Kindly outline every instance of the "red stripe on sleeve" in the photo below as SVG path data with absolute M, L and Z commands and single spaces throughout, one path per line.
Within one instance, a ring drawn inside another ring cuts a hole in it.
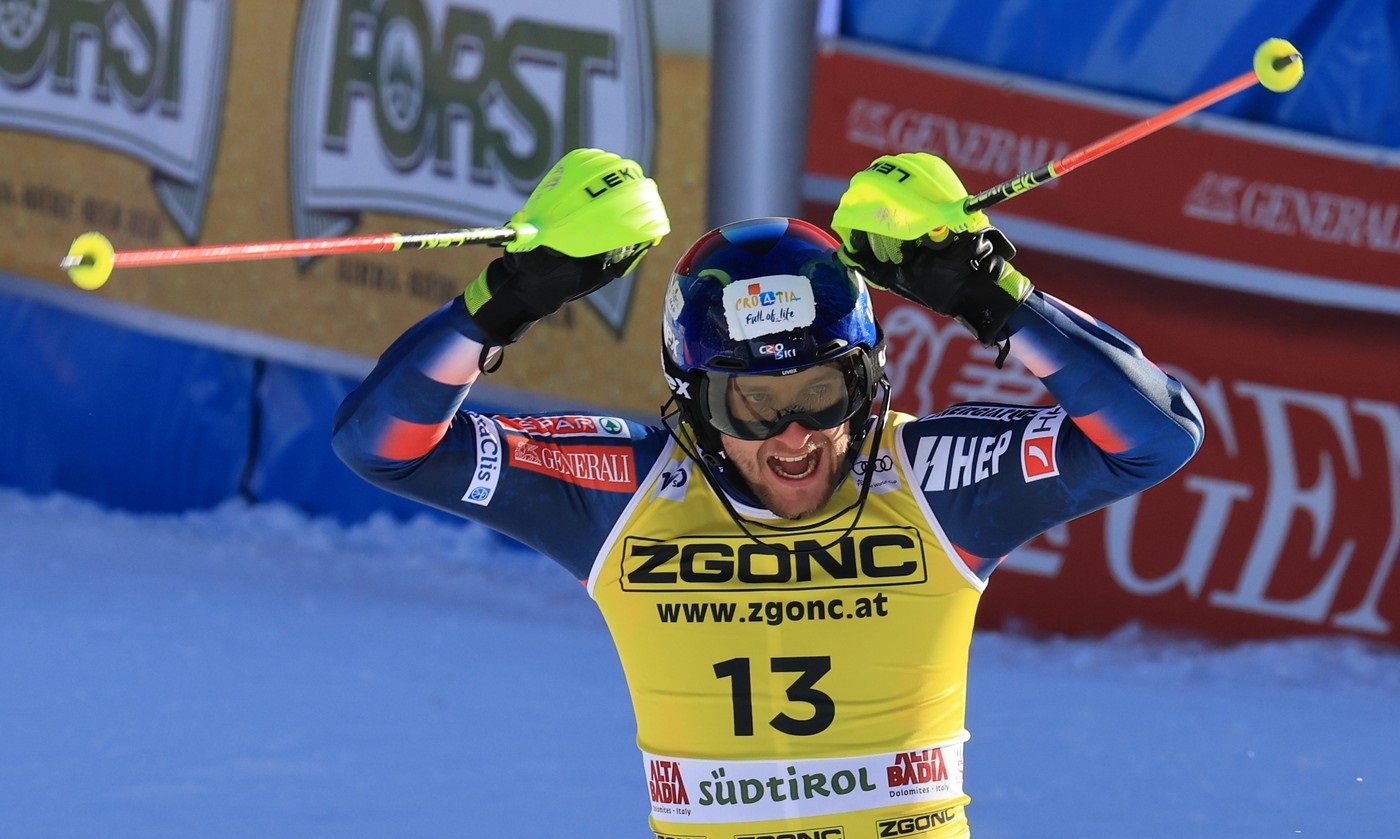
M 953 548 L 965 566 L 971 570 L 973 574 L 985 581 L 989 577 L 990 573 L 1004 561 L 1004 556 L 991 558 L 981 557 L 971 554 L 954 543 Z
M 392 419 L 375 449 L 375 454 L 380 457 L 393 460 L 411 460 L 426 454 L 434 448 L 444 435 L 451 421 L 432 424 L 420 424 L 398 419 Z
M 1095 413 L 1079 417 L 1071 417 L 1071 419 L 1097 447 L 1107 452 L 1115 454 L 1123 452 L 1130 448 L 1130 444 L 1104 419 L 1102 413 Z

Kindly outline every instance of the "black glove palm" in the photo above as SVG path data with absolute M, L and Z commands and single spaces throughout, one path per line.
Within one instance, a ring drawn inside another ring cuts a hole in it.
M 842 252 L 842 259 L 862 271 L 872 285 L 884 288 L 936 312 L 959 319 L 984 345 L 993 346 L 1002 341 L 1007 321 L 1035 287 L 1006 261 L 1015 256 L 1015 249 L 997 228 L 985 227 L 975 231 L 951 234 L 944 242 L 933 242 L 926 236 L 908 242 L 853 230 L 849 244 Z
M 646 252 L 671 230 L 656 185 L 635 162 L 600 149 L 582 148 L 567 152 L 534 189 L 525 204 L 508 222 L 516 234 L 503 256 L 493 261 L 467 288 L 463 296 L 466 308 L 490 347 L 513 343 L 535 322 L 560 309 L 565 303 L 596 291 L 631 270 Z
M 490 264 L 467 289 L 464 300 L 474 323 L 482 332 L 490 345 L 501 346 L 515 342 L 535 322 L 555 312 L 566 303 L 594 292 L 626 273 L 648 248 L 641 246 L 594 256 L 570 257 L 551 248 L 542 246 L 527 251 L 507 252 Z

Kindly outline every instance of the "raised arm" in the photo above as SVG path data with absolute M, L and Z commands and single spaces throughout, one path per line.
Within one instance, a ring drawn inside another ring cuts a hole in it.
M 1198 451 L 1203 435 L 1202 416 L 1184 387 L 1145 357 L 1137 345 L 1113 328 L 1039 290 L 1010 261 L 1016 250 L 982 213 L 958 215 L 967 190 L 943 160 L 924 153 L 885 156 L 854 178 L 833 222 L 844 241 L 843 258 L 877 285 L 961 323 L 984 345 L 999 347 L 998 366 L 1009 353 L 1040 379 L 1058 403 L 1054 410 L 1001 413 L 956 407 L 905 427 L 905 439 L 929 504 L 959 548 L 976 557 L 996 558 L 1044 530 L 1146 489 L 1174 473 Z M 959 440 L 998 440 L 986 450 L 1007 458 L 1008 469 L 986 467 L 983 480 L 948 481 Z M 1033 463 L 1009 467 L 1019 458 L 1043 458 L 1046 470 L 1036 473 Z
M 337 455 L 360 476 L 385 489 L 476 520 L 548 550 L 549 530 L 537 527 L 539 515 L 521 515 L 531 498 L 582 511 L 578 486 L 525 468 L 507 477 L 509 431 L 525 441 L 539 424 L 505 428 L 502 420 L 462 410 L 462 405 L 483 367 L 496 363 L 499 349 L 518 340 L 534 322 L 630 271 L 649 248 L 670 230 L 656 187 L 635 162 L 594 148 L 571 151 L 552 169 L 509 224 L 521 233 L 467 288 L 465 292 L 412 327 L 385 351 L 373 371 L 343 402 L 335 418 L 332 442 Z

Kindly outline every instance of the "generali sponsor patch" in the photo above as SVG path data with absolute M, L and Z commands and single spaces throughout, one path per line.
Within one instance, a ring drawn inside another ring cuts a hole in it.
M 557 478 L 582 487 L 615 492 L 633 492 L 637 486 L 634 456 L 630 450 L 615 446 L 561 445 L 508 434 L 510 465 Z

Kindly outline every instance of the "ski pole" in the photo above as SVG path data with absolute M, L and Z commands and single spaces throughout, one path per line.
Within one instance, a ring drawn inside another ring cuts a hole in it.
M 1286 92 L 1296 86 L 1304 73 L 1301 54 L 1287 40 L 1272 38 L 1265 41 L 1255 52 L 1251 70 L 1204 92 L 1027 172 L 968 197 L 962 207 L 964 213 L 969 214 L 988 208 L 1032 189 L 1161 129 L 1257 83 L 1274 92 Z
M 107 237 L 97 231 L 80 234 L 60 264 L 75 285 L 86 290 L 95 290 L 105 284 L 115 268 L 122 268 L 322 256 L 330 254 L 384 252 L 445 248 L 472 245 L 502 245 L 519 237 L 534 235 L 535 229 L 527 224 L 514 227 L 482 227 L 406 234 L 392 233 L 229 244 L 221 244 L 125 251 L 116 251 Z

